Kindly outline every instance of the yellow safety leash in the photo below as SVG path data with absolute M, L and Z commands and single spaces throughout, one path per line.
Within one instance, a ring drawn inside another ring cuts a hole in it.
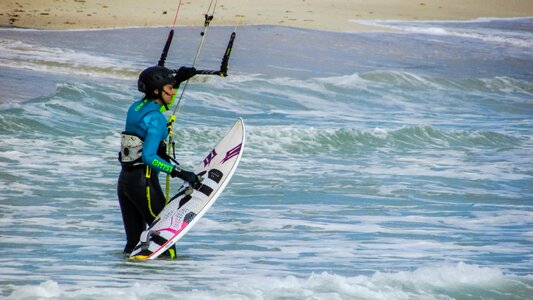
M 145 175 L 146 181 L 146 197 L 148 201 L 148 203 L 147 203 L 150 214 L 155 218 L 156 216 L 153 211 L 152 209 L 151 202 L 151 197 L 149 181 L 151 177 L 152 168 L 150 166 L 146 165 L 146 171 Z

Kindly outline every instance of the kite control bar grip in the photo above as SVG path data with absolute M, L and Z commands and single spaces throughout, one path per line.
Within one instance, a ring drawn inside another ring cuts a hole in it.
M 196 70 L 196 75 L 212 75 L 225 76 L 225 74 L 220 70 Z M 172 72 L 176 73 L 179 71 L 177 70 L 172 70 Z

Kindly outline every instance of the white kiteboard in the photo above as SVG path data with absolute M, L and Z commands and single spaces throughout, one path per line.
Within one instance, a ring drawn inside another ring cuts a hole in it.
M 194 189 L 186 184 L 181 187 L 175 197 L 161 212 L 149 227 L 141 235 L 139 242 L 130 255 L 130 259 L 139 260 L 155 259 L 178 241 L 190 230 L 213 204 L 220 195 L 232 177 L 240 161 L 245 141 L 245 130 L 243 121 L 240 117 L 233 127 L 206 157 L 194 172 L 204 178 L 200 185 Z

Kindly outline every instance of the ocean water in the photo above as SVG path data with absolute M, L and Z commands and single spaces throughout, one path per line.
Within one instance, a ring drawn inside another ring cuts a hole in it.
M 515 19 L 483 19 L 465 22 L 372 22 L 395 31 L 364 33 L 335 33 L 271 26 L 238 27 L 228 78 L 197 76 L 188 87 L 177 122 L 178 160 L 186 167 L 196 166 L 239 116 L 247 124 L 247 143 L 239 169 L 223 194 L 197 225 L 178 244 L 178 259 L 131 263 L 121 253 L 125 240 L 115 189 L 120 167 L 116 158 L 127 107 L 141 96 L 136 90 L 136 76 L 144 68 L 157 62 L 169 28 L 139 28 L 85 31 L 0 30 L 0 282 L 0 298 L 17 299 L 533 299 L 533 18 Z M 166 66 L 191 65 L 199 39 L 200 27 L 178 27 Z M 197 68 L 216 70 L 233 27 L 211 27 Z

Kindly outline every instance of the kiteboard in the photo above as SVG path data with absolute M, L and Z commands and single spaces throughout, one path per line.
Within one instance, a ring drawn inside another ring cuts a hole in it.
M 140 235 L 140 240 L 130 255 L 130 259 L 137 260 L 150 260 L 156 258 L 172 246 L 179 240 L 199 221 L 220 195 L 232 177 L 240 161 L 245 142 L 245 131 L 243 119 L 239 119 L 216 146 L 212 149 L 195 170 L 196 175 L 203 177 L 202 183 L 194 188 L 185 183 L 181 186 L 173 200 L 169 203 L 165 207 L 148 228 Z

